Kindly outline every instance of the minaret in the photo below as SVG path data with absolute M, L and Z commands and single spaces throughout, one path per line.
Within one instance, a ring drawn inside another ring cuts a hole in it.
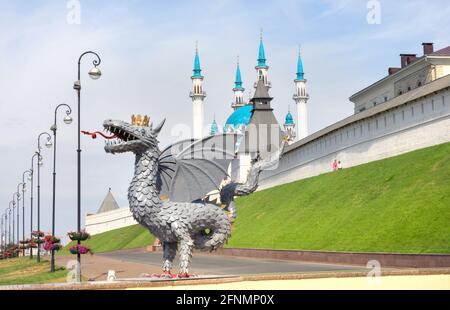
M 234 96 L 234 101 L 232 104 L 232 108 L 235 110 L 240 107 L 244 105 L 244 94 L 245 88 L 242 87 L 243 82 L 242 81 L 241 73 L 239 63 L 239 56 L 237 62 L 236 74 L 235 83 L 235 87 L 233 88 Z
M 295 141 L 296 136 L 295 127 L 295 123 L 292 115 L 290 112 L 290 108 L 285 118 L 284 128 L 285 132 L 288 136 L 288 142 L 289 146 L 291 144 Z
M 268 72 L 269 66 L 267 66 L 266 62 L 265 51 L 263 42 L 262 31 L 261 32 L 260 37 L 260 41 L 258 59 L 258 63 L 256 67 L 255 68 L 257 72 L 257 81 L 261 80 L 265 81 L 264 82 L 264 85 L 269 88 L 271 87 L 271 83 L 268 80 Z M 254 86 L 256 89 L 257 83 L 257 82 L 256 82 Z
M 206 96 L 206 92 L 203 91 L 203 80 L 204 78 L 201 74 L 200 62 L 198 52 L 198 48 L 196 45 L 196 51 L 194 63 L 193 75 L 191 78 L 193 87 L 190 95 L 193 104 L 192 108 L 193 114 L 193 139 L 201 139 L 203 136 L 204 112 L 203 101 Z
M 308 134 L 308 126 L 307 103 L 310 97 L 306 92 L 306 84 L 307 80 L 304 78 L 304 74 L 301 53 L 299 49 L 298 61 L 297 66 L 297 76 L 294 81 L 295 85 L 295 93 L 293 97 L 297 107 L 297 134 L 298 140 L 305 138 Z
M 217 123 L 215 119 L 215 116 L 214 119 L 211 125 L 210 130 L 210 135 L 215 135 L 219 133 L 219 129 Z

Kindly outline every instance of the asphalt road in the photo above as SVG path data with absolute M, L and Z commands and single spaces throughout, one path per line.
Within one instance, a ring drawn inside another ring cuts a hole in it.
M 257 274 L 292 273 L 317 272 L 327 272 L 346 271 L 367 270 L 363 267 L 343 265 L 313 263 L 305 262 L 264 259 L 235 257 L 229 256 L 211 255 L 200 253 L 194 253 L 190 270 L 191 273 L 196 274 L 234 275 Z M 145 252 L 141 250 L 135 251 L 120 251 L 107 253 L 97 254 L 98 255 L 122 261 L 137 263 L 160 267 L 162 264 L 162 252 Z M 174 271 L 178 271 L 178 257 L 174 264 Z

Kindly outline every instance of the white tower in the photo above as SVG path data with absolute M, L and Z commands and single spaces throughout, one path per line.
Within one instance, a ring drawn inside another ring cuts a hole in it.
M 262 31 L 261 30 L 260 41 L 258 59 L 258 63 L 256 67 L 255 67 L 257 74 L 257 81 L 262 80 L 263 80 L 265 85 L 269 88 L 271 88 L 271 84 L 268 80 L 268 72 L 269 66 L 267 66 L 266 61 L 265 52 L 262 35 Z M 254 86 L 256 89 L 257 83 L 257 82 L 255 82 Z
M 292 115 L 290 112 L 290 108 L 285 118 L 285 122 L 283 126 L 284 126 L 284 130 L 288 137 L 288 145 L 292 144 L 295 140 L 296 137 L 295 126 L 296 128 L 295 123 Z
M 310 97 L 306 92 L 306 81 L 308 80 L 304 79 L 304 74 L 302 60 L 300 51 L 299 50 L 297 69 L 297 77 L 294 81 L 295 85 L 295 92 L 293 98 L 296 104 L 297 108 L 297 136 L 298 140 L 305 138 L 308 134 L 308 126 L 307 103 Z
M 243 88 L 242 83 L 243 85 L 241 74 L 239 63 L 239 59 L 238 57 L 237 63 L 236 74 L 235 83 L 235 87 L 233 88 L 234 96 L 234 102 L 232 103 L 232 107 L 234 110 L 245 105 L 244 100 L 244 94 L 245 88 Z
M 192 100 L 193 106 L 192 105 L 193 113 L 193 139 L 200 139 L 203 137 L 204 115 L 204 108 L 203 101 L 206 96 L 206 92 L 203 91 L 203 80 L 204 78 L 201 74 L 200 62 L 198 53 L 198 49 L 196 46 L 196 53 L 195 55 L 193 75 L 191 78 L 193 87 L 191 93 L 190 91 L 190 96 Z

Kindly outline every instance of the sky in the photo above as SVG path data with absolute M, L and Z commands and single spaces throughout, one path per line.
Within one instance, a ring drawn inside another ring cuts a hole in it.
M 281 124 L 289 108 L 293 111 L 296 106 L 292 99 L 298 50 L 300 44 L 310 100 L 308 104 L 310 132 L 314 132 L 353 114 L 353 105 L 348 99 L 352 94 L 385 76 L 389 67 L 400 66 L 399 53 L 422 53 L 421 42 L 434 42 L 436 50 L 450 45 L 449 0 L 370 0 L 215 0 L 156 1 L 142 0 L 86 0 L 10 1 L 0 0 L 0 150 L 2 161 L 0 172 L 0 214 L 7 208 L 25 170 L 30 169 L 31 157 L 37 148 L 37 137 L 41 132 L 48 131 L 53 122 L 55 106 L 63 102 L 75 108 L 72 116 L 76 119 L 76 93 L 71 86 L 77 77 L 77 60 L 82 52 L 92 50 L 100 54 L 102 77 L 95 81 L 87 77 L 94 58 L 86 55 L 81 64 L 82 100 L 81 108 L 82 130 L 99 130 L 105 118 L 129 120 L 132 114 L 147 114 L 155 124 L 166 118 L 166 124 L 160 135 L 161 146 L 167 145 L 179 137 L 181 129 L 190 127 L 192 118 L 190 93 L 195 46 L 197 40 L 207 96 L 205 102 L 205 122 L 212 122 L 214 117 L 221 127 L 231 113 L 236 62 L 238 54 L 245 88 L 250 89 L 257 78 L 255 70 L 260 34 L 262 28 L 270 79 L 273 110 Z M 102 141 L 82 137 L 82 215 L 96 212 L 110 187 L 120 207 L 127 207 L 127 189 L 133 173 L 134 161 L 132 154 L 110 155 L 104 153 Z M 58 112 L 56 232 L 59 237 L 76 228 L 76 123 L 68 125 L 63 124 L 64 110 Z M 51 231 L 52 174 L 53 151 L 43 148 L 44 165 L 41 169 L 41 230 Z M 29 231 L 30 186 L 26 194 L 26 231 Z M 379 14 L 372 18 L 374 3 L 379 5 Z M 35 212 L 37 192 L 34 188 Z

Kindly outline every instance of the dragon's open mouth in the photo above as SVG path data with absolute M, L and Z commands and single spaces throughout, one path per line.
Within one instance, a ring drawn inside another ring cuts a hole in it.
M 104 127 L 106 131 L 113 135 L 113 139 L 111 139 L 111 141 L 106 142 L 110 144 L 115 144 L 137 140 L 137 137 L 125 130 L 117 127 L 113 125 L 105 125 Z

